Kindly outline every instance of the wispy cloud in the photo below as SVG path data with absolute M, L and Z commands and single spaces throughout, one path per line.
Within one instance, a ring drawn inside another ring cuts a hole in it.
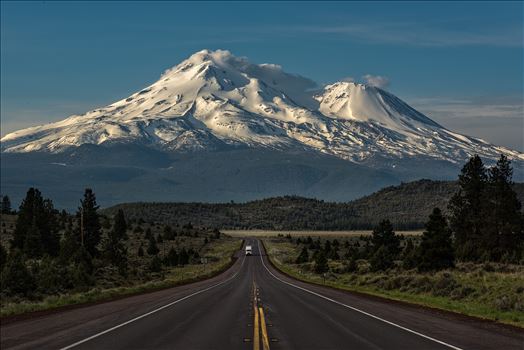
M 519 151 L 524 152 L 524 100 L 522 96 L 499 96 L 497 97 L 481 97 L 454 99 L 450 98 L 417 98 L 405 99 L 415 108 L 449 129 L 486 140 L 494 144 L 508 147 Z
M 388 86 L 390 83 L 390 79 L 384 76 L 367 74 L 362 77 L 367 84 L 373 86 L 380 88 L 384 88 Z
M 391 44 L 400 44 L 418 46 L 487 46 L 510 47 L 524 47 L 522 27 L 516 26 L 499 27 L 495 28 L 486 25 L 486 31 L 480 32 L 470 32 L 466 30 L 459 30 L 447 29 L 440 23 L 396 22 L 388 23 L 355 23 L 348 25 L 320 26 L 313 25 L 308 26 L 289 27 L 285 30 L 289 33 L 309 32 L 309 33 L 337 35 L 343 38 L 347 37 L 364 40 L 368 42 Z

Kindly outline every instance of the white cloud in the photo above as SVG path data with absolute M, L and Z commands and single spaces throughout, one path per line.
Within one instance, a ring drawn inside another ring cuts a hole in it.
M 373 86 L 380 88 L 384 88 L 388 86 L 390 84 L 390 80 L 386 77 L 384 76 L 367 74 L 362 77 L 367 84 Z
M 352 83 L 356 81 L 355 78 L 354 78 L 350 76 L 346 77 L 341 79 L 342 82 L 347 82 Z

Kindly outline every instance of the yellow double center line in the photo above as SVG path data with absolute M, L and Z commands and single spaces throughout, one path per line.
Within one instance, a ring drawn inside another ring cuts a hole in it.
M 254 309 L 254 323 L 253 350 L 260 350 L 260 331 L 262 334 L 262 340 L 263 350 L 270 350 L 269 344 L 269 340 L 265 320 L 264 311 L 262 307 L 258 306 L 258 300 L 256 284 L 253 283 L 254 296 L 254 301 L 253 305 Z

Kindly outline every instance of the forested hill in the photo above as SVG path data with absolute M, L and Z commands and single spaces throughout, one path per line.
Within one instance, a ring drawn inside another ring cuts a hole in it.
M 243 203 L 220 203 L 216 204 L 204 203 L 129 203 L 117 205 L 103 210 L 103 214 L 112 215 L 119 209 L 123 209 L 126 216 L 130 219 L 160 222 L 181 226 L 190 223 L 194 225 L 227 229 L 328 230 L 369 229 L 383 219 L 389 218 L 397 229 L 415 229 L 423 227 L 432 209 L 437 206 L 445 211 L 448 201 L 458 188 L 458 183 L 447 181 L 420 180 L 395 186 L 390 186 L 368 196 L 346 203 L 334 203 L 294 196 L 277 197 Z M 521 202 L 524 202 L 524 183 L 518 183 L 514 187 Z

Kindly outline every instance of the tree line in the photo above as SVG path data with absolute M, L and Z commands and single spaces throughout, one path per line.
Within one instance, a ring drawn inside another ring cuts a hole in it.
M 521 210 L 521 204 L 513 188 L 511 163 L 503 154 L 494 167 L 487 169 L 478 156 L 472 157 L 461 170 L 458 190 L 452 197 L 448 205 L 448 215 L 444 215 L 440 208 L 435 207 L 426 222 L 424 231 L 420 239 L 402 237 L 396 234 L 391 223 L 387 218 L 383 220 L 374 228 L 371 237 L 362 237 L 354 243 L 346 241 L 345 248 L 346 271 L 351 272 L 357 270 L 357 260 L 366 258 L 372 271 L 382 271 L 397 266 L 398 261 L 406 269 L 416 268 L 420 271 L 433 271 L 454 267 L 456 261 L 522 263 L 524 259 L 524 215 Z M 323 273 L 329 270 L 328 259 L 339 260 L 339 242 L 335 240 L 332 244 L 328 239 L 322 246 L 320 240 L 314 241 L 309 236 L 306 240 L 297 239 L 297 243 L 303 245 L 300 253 L 296 258 L 295 263 L 313 262 L 315 272 Z

